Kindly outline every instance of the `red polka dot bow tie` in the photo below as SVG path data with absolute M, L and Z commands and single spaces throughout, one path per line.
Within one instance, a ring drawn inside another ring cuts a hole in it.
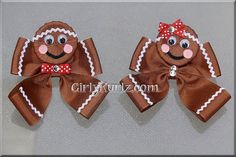
M 44 73 L 50 74 L 54 73 L 65 74 L 70 74 L 71 72 L 71 68 L 70 64 L 58 64 L 60 65 L 51 64 L 43 63 L 41 66 L 41 72 Z
M 179 36 L 183 38 L 184 36 L 185 26 L 181 20 L 179 19 L 177 20 L 173 23 L 172 24 L 168 24 L 160 22 L 159 27 L 158 29 L 159 33 L 160 36 L 166 38 L 164 39 L 168 40 L 172 34 L 178 35 Z

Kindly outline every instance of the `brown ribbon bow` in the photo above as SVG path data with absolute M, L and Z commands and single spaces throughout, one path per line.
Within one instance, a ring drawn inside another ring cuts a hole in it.
M 140 41 L 133 55 L 130 65 L 130 69 L 141 73 L 137 74 L 131 74 L 121 80 L 121 84 L 125 85 L 131 89 L 127 94 L 132 100 L 141 112 L 146 110 L 163 99 L 167 95 L 169 88 L 169 79 L 175 79 L 177 84 L 178 91 L 180 98 L 185 106 L 191 111 L 200 119 L 205 122 L 229 100 L 231 96 L 225 89 L 220 87 L 208 79 L 211 77 L 217 77 L 221 75 L 220 69 L 218 63 L 211 46 L 209 42 L 202 44 L 200 43 L 195 32 L 190 27 L 186 26 L 184 33 L 185 39 L 173 33 L 167 41 L 159 34 L 157 37 L 156 42 L 154 42 L 147 38 L 143 37 Z M 146 91 L 142 88 L 136 88 L 142 85 L 158 85 L 158 91 Z
M 100 81 L 92 76 L 94 76 L 102 73 L 102 71 L 98 55 L 92 39 L 91 38 L 78 42 L 77 36 L 71 27 L 64 23 L 58 21 L 54 21 L 45 24 L 38 30 L 31 41 L 24 38 L 19 38 L 14 52 L 11 69 L 11 73 L 20 76 L 30 76 L 18 84 L 9 94 L 9 98 L 22 115 L 29 125 L 35 125 L 44 115 L 44 113 L 49 103 L 52 93 L 52 88 L 51 77 L 60 77 L 60 91 L 61 95 L 65 101 L 67 103 L 85 117 L 89 119 L 107 94 L 107 84 Z M 94 88 L 91 90 L 86 89 L 85 92 L 76 92 L 76 89 L 72 89 L 74 83 L 86 85 L 92 84 Z

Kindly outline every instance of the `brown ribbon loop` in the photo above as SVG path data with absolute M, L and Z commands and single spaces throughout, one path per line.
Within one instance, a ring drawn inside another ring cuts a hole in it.
M 139 109 L 142 112 L 146 110 L 152 106 L 153 105 L 161 101 L 167 94 L 169 89 L 168 76 L 168 71 L 165 69 L 162 70 L 148 73 L 142 73 L 134 75 L 130 75 L 121 80 L 121 84 L 125 85 L 128 89 L 127 93 Z M 141 87 L 138 86 L 145 85 L 146 90 L 150 90 L 148 92 L 144 91 L 145 90 Z M 150 85 L 149 87 L 147 86 Z
M 67 75 L 61 75 L 60 78 L 60 91 L 61 95 L 66 103 L 67 103 L 79 113 L 85 117 L 90 118 L 91 116 L 98 107 L 101 101 L 103 100 L 107 93 L 108 89 L 108 85 L 104 83 L 93 77 L 77 74 L 71 74 Z

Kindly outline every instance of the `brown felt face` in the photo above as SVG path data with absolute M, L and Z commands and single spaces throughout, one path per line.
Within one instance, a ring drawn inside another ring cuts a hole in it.
M 168 64 L 173 65 L 181 66 L 186 64 L 190 62 L 196 55 L 198 52 L 199 47 L 197 43 L 192 41 L 192 40 L 187 37 L 183 38 L 178 36 L 174 34 L 172 34 L 170 38 L 168 40 L 162 39 L 158 42 L 157 41 L 157 46 L 159 55 L 163 58 L 163 60 L 167 62 Z M 189 27 L 186 26 L 186 32 L 187 32 L 196 37 L 197 37 L 196 33 Z
M 34 46 L 35 52 L 39 58 L 45 62 L 54 64 L 58 64 L 66 62 L 66 61 L 72 57 L 77 47 L 77 36 L 76 38 L 69 34 L 57 31 L 58 32 L 53 32 L 43 36 L 44 37 L 37 39 L 39 40 L 34 41 Z M 52 28 L 64 28 L 65 30 L 69 30 L 73 32 L 72 28 L 70 28 L 67 24 L 59 22 L 52 22 L 46 24 L 39 29 L 36 33 L 36 35 L 51 29 Z

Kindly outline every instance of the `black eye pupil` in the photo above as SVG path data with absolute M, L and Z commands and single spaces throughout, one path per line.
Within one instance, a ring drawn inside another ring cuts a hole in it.
M 172 39 L 171 39 L 168 41 L 170 45 L 172 45 L 176 42 Z
M 65 43 L 66 39 L 65 41 L 65 38 L 61 38 L 60 40 L 60 44 L 61 42 L 62 44 Z
M 183 43 L 182 46 L 183 48 L 187 48 L 188 46 L 188 44 L 187 43 Z
M 47 44 L 52 44 L 52 39 L 47 39 L 46 42 L 47 40 Z

